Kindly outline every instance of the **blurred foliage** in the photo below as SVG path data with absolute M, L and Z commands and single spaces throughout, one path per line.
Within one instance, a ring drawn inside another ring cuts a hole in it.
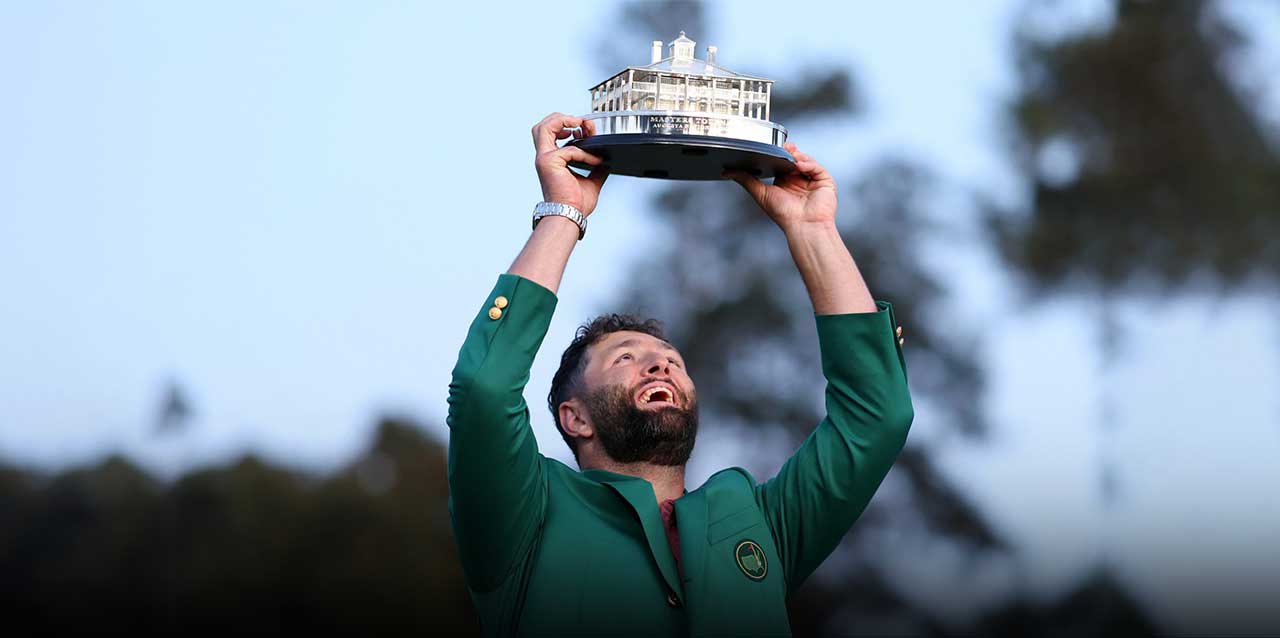
M 792 90 L 770 94 L 770 119 L 777 122 L 792 121 L 797 118 L 813 118 L 824 115 L 830 115 L 834 117 L 855 115 L 862 110 L 862 101 L 850 71 L 842 68 L 822 68 L 797 71 L 786 83 L 795 85 Z
M 1054 600 L 1047 602 L 1020 600 L 985 615 L 967 631 L 975 635 L 994 636 L 1044 636 L 1056 638 L 1069 638 L 1080 636 L 1127 638 L 1137 636 L 1152 636 L 1164 633 L 1146 614 L 1138 603 L 1125 590 L 1114 576 L 1104 569 L 1097 569 L 1075 589 Z
M 171 380 L 165 384 L 161 403 L 156 414 L 153 432 L 158 435 L 177 433 L 185 429 L 194 415 L 192 403 L 186 391 L 180 383 L 175 380 Z
M 361 635 L 400 632 L 477 634 L 480 629 L 463 582 L 449 523 L 444 448 L 407 421 L 389 418 L 379 425 L 373 446 L 352 465 L 324 478 L 278 468 L 250 455 L 227 467 L 194 471 L 169 484 L 162 483 L 122 458 L 112 457 L 93 467 L 49 477 L 0 467 L 0 608 L 10 622 L 21 620 L 57 632 L 108 628 L 138 632 L 203 630 L 252 631 L 316 630 Z
M 353 463 L 324 478 L 280 468 L 249 455 L 224 467 L 197 470 L 168 483 L 156 479 L 121 457 L 111 457 L 96 465 L 47 476 L 0 465 L 0 611 L 11 624 L 55 634 L 110 629 L 139 634 L 184 631 L 317 631 L 327 634 L 384 635 L 390 634 L 479 635 L 479 625 L 462 579 L 449 522 L 444 447 L 422 435 L 422 428 L 400 418 L 381 421 L 372 446 Z M 1074 591 L 1052 602 L 1011 601 L 967 627 L 945 627 L 924 614 L 904 616 L 897 611 L 913 604 L 869 572 L 859 569 L 841 586 L 809 585 L 789 603 L 796 636 L 897 634 L 934 635 L 1109 635 L 1120 629 L 1150 636 L 1150 623 L 1111 578 L 1101 572 Z
M 1034 294 L 1064 289 L 1128 289 L 1159 292 L 1188 288 L 1230 289 L 1257 281 L 1274 287 L 1280 279 L 1280 169 L 1275 132 L 1266 129 L 1238 78 L 1233 82 L 1231 61 L 1248 42 L 1216 11 L 1222 4 L 1200 1 L 1152 2 L 1120 0 L 1115 5 L 1115 22 L 1089 30 L 1045 35 L 1033 28 L 1038 14 L 1053 13 L 1053 3 L 1031 2 L 1015 41 L 1020 84 L 1009 114 L 1014 157 L 1032 192 L 1029 211 L 992 210 L 988 225 L 1007 263 L 1024 275 Z
M 602 81 L 626 66 L 637 66 L 649 63 L 649 52 L 653 41 L 662 39 L 664 58 L 666 54 L 666 45 L 678 32 L 683 30 L 692 35 L 706 32 L 705 16 L 701 3 L 688 0 L 653 0 L 645 2 L 632 2 L 619 5 L 616 26 L 602 28 L 600 32 L 608 34 L 596 43 L 593 59 L 602 75 L 598 80 Z

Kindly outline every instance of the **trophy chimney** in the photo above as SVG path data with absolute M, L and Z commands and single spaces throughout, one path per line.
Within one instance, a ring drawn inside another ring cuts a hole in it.
M 651 64 L 659 62 L 662 58 L 663 41 L 659 40 L 652 41 Z
M 712 64 L 716 63 L 717 46 L 707 46 L 707 63 Z

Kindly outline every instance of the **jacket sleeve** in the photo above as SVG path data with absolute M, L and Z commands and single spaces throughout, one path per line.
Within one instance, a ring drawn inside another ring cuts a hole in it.
M 547 331 L 557 300 L 551 291 L 531 281 L 515 275 L 503 273 L 471 325 L 452 375 L 448 399 L 449 448 L 448 452 L 449 510 L 467 584 L 477 592 L 491 591 L 504 580 L 518 557 L 528 550 L 542 522 L 547 503 L 544 460 L 537 447 L 523 393 L 534 358 Z
M 766 518 L 778 549 L 790 596 L 836 547 L 867 505 L 905 443 L 913 415 L 903 357 L 895 335 L 891 304 L 877 301 L 878 312 L 835 315 L 816 315 L 822 370 L 827 382 L 825 390 L 826 416 L 775 476 L 756 487 L 756 499 Z

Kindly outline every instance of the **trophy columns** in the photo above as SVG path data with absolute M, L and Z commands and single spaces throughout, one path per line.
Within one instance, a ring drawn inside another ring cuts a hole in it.
M 570 143 L 604 159 L 611 173 L 642 177 L 690 180 L 718 180 L 725 169 L 737 169 L 762 178 L 773 178 L 795 171 L 795 160 L 783 147 L 788 133 L 782 125 L 769 121 L 772 80 L 736 73 L 716 64 L 716 47 L 711 46 L 706 61 L 693 57 L 695 43 L 683 33 L 668 45 L 668 57 L 662 58 L 662 41 L 654 41 L 650 65 L 626 68 L 590 89 L 592 112 L 583 118 L 594 122 L 594 135 Z M 592 166 L 572 161 L 573 167 L 589 170 Z

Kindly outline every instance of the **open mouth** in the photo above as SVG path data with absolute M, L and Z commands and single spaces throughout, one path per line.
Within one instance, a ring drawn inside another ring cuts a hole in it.
M 641 392 L 637 400 L 638 405 L 649 407 L 676 406 L 674 390 L 668 386 L 664 385 L 653 385 Z

